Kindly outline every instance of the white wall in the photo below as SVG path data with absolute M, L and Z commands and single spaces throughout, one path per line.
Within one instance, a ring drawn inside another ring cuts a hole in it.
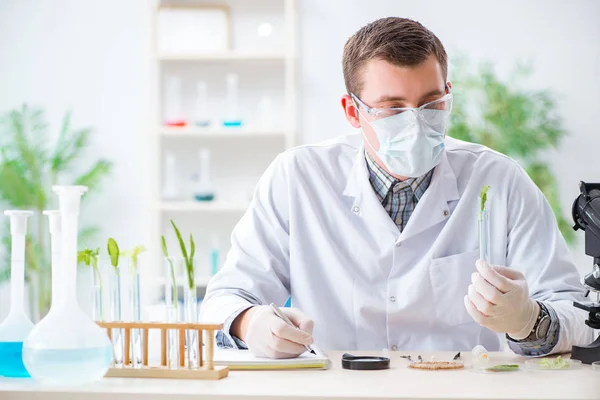
M 549 155 L 560 186 L 562 204 L 569 221 L 572 202 L 579 192 L 578 181 L 600 181 L 600 135 L 597 119 L 600 110 L 596 99 L 600 84 L 600 2 L 595 0 L 510 0 L 496 1 L 460 0 L 444 1 L 372 0 L 368 2 L 353 2 L 342 0 L 301 0 L 302 36 L 301 51 L 303 99 L 303 142 L 318 141 L 341 134 L 350 128 L 343 115 L 339 100 L 344 91 L 341 64 L 342 49 L 347 38 L 363 25 L 380 17 L 391 16 L 409 17 L 420 21 L 440 38 L 451 58 L 460 51 L 473 60 L 487 60 L 494 61 L 500 74 L 506 74 L 517 59 L 531 60 L 536 72 L 530 83 L 541 88 L 550 88 L 560 95 L 560 111 L 569 135 L 560 146 L 560 151 Z M 582 246 L 578 246 L 573 253 L 581 272 L 591 271 L 591 258 L 584 255 Z
M 64 0 L 55 1 L 17 0 L 1 0 L 0 8 L 0 112 L 17 107 L 24 102 L 45 108 L 54 134 L 58 132 L 64 111 L 73 109 L 73 127 L 92 126 L 95 132 L 92 148 L 88 155 L 93 159 L 105 157 L 115 161 L 113 177 L 104 185 L 103 194 L 90 201 L 82 213 L 82 222 L 102 226 L 102 237 L 113 235 L 124 247 L 147 242 L 143 207 L 145 170 L 144 149 L 146 144 L 144 127 L 148 97 L 148 49 L 149 3 L 145 0 L 114 0 L 92 1 Z M 89 165 L 89 160 L 82 159 L 79 164 L 83 169 Z
M 552 88 L 561 95 L 561 109 L 570 137 L 562 143 L 560 152 L 550 155 L 561 186 L 562 203 L 567 211 L 578 192 L 578 180 L 600 180 L 600 163 L 597 150 L 600 146 L 597 124 L 600 59 L 600 2 L 593 0 L 555 0 L 484 2 L 475 0 L 399 1 L 299 0 L 301 29 L 302 143 L 320 141 L 345 132 L 348 128 L 339 105 L 339 99 L 344 90 L 341 72 L 341 55 L 344 41 L 362 25 L 379 17 L 392 15 L 412 17 L 422 22 L 439 36 L 451 55 L 460 50 L 472 58 L 497 61 L 500 72 L 506 71 L 519 56 L 531 59 L 537 69 L 533 84 Z M 145 237 L 144 191 L 145 165 L 144 153 L 149 93 L 149 2 L 145 0 L 115 0 L 93 1 L 63 0 L 46 1 L 24 0 L 0 0 L 0 112 L 25 102 L 42 106 L 47 110 L 52 125 L 56 130 L 65 109 L 73 108 L 75 126 L 93 126 L 96 132 L 92 157 L 108 157 L 115 161 L 115 172 L 103 195 L 87 206 L 83 221 L 102 225 L 103 236 L 114 235 L 125 246 L 148 242 L 150 238 Z M 581 271 L 588 271 L 591 262 L 579 247 L 575 255 Z

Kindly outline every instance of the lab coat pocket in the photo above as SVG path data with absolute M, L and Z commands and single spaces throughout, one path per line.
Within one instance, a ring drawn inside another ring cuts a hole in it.
M 476 250 L 444 257 L 432 259 L 430 266 L 430 274 L 433 292 L 433 298 L 435 302 L 435 313 L 437 322 L 443 325 L 452 326 L 475 322 L 466 310 L 464 304 L 464 297 L 467 293 L 471 280 L 472 273 L 476 271 L 475 263 L 479 257 L 479 251 Z

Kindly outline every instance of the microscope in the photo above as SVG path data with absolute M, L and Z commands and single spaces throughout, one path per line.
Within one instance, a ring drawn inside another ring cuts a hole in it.
M 582 285 L 587 289 L 586 297 L 592 292 L 598 293 L 597 302 L 588 305 L 574 302 L 574 307 L 587 311 L 589 314 L 585 324 L 594 329 L 600 329 L 600 277 L 600 183 L 590 183 L 580 182 L 580 194 L 575 200 L 573 204 L 572 214 L 575 224 L 573 229 L 576 230 L 580 229 L 585 231 L 585 253 L 593 258 L 593 271 L 582 278 Z M 579 360 L 586 364 L 590 364 L 596 361 L 600 361 L 600 336 L 590 344 L 586 345 L 572 347 L 572 351 L 571 358 Z

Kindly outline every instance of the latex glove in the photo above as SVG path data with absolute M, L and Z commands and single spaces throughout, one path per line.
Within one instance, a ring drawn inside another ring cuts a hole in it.
M 506 333 L 515 340 L 520 340 L 529 336 L 540 311 L 538 303 L 529 297 L 528 285 L 523 274 L 516 270 L 501 266 L 491 266 L 482 260 L 478 260 L 476 264 L 477 272 L 472 274 L 472 282 L 464 299 L 465 307 L 473 319 L 481 325 L 497 333 Z
M 252 315 L 248 325 L 245 341 L 250 351 L 257 357 L 280 358 L 290 358 L 298 356 L 306 351 L 305 345 L 311 345 L 313 341 L 312 333 L 314 324 L 312 320 L 307 317 L 300 311 L 294 308 L 281 308 L 282 313 L 287 316 L 296 327 L 291 327 L 275 314 L 269 306 L 258 306 Z

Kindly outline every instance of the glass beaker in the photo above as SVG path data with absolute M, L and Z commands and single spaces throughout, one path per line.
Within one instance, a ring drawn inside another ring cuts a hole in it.
M 30 377 L 22 361 L 22 354 L 23 342 L 29 334 L 34 326 L 25 313 L 24 302 L 25 247 L 25 241 L 27 230 L 27 218 L 33 215 L 32 211 L 7 210 L 4 214 L 10 217 L 11 242 L 11 290 L 10 311 L 7 317 L 0 325 L 0 376 L 11 377 Z
M 54 186 L 53 190 L 58 195 L 62 229 L 61 260 L 52 264 L 53 276 L 58 277 L 60 290 L 56 295 L 48 313 L 33 329 L 23 344 L 23 362 L 33 378 L 42 381 L 61 384 L 78 384 L 91 382 L 101 379 L 106 373 L 112 361 L 112 347 L 106 332 L 91 320 L 80 307 L 77 300 L 76 284 L 77 272 L 77 245 L 78 223 L 81 196 L 88 188 L 80 186 Z

